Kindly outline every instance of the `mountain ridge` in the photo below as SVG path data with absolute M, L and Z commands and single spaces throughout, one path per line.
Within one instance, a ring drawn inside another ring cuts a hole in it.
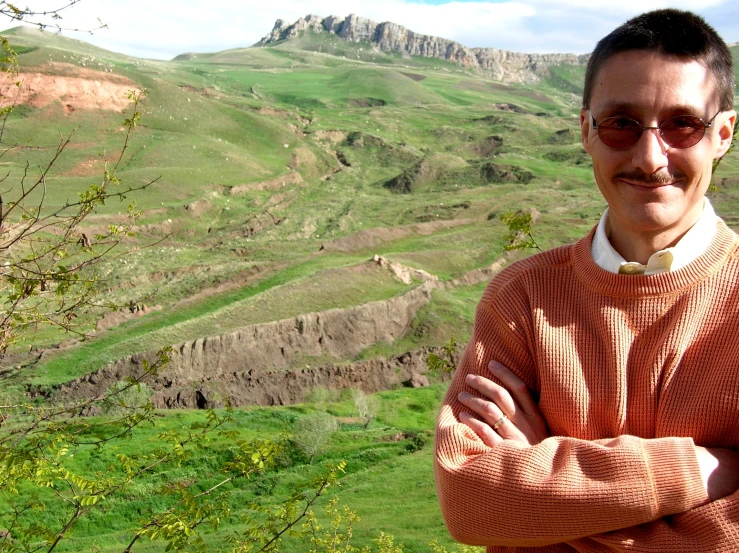
M 277 20 L 271 32 L 253 46 L 262 47 L 299 37 L 305 31 L 334 34 L 349 42 L 369 42 L 382 52 L 396 52 L 406 55 L 443 59 L 467 68 L 475 69 L 495 80 L 531 84 L 550 74 L 549 66 L 562 64 L 583 65 L 588 62 L 589 54 L 529 54 L 491 48 L 470 48 L 449 39 L 416 33 L 398 24 L 390 22 L 379 23 L 353 14 L 343 17 L 332 15 L 324 18 L 309 14 L 291 24 L 281 19 Z

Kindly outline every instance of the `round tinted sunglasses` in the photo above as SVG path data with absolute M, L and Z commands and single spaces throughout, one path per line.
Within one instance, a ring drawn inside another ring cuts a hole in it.
M 698 143 L 704 136 L 706 128 L 711 127 L 720 110 L 707 122 L 698 117 L 689 115 L 680 115 L 669 118 L 655 127 L 644 126 L 636 120 L 621 116 L 609 117 L 598 123 L 590 112 L 593 128 L 597 129 L 599 139 L 608 147 L 619 150 L 629 148 L 637 143 L 644 130 L 657 129 L 661 138 L 670 147 L 682 149 L 691 147 Z

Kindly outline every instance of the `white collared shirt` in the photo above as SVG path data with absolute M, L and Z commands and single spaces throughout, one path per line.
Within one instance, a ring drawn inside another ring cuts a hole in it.
M 628 262 L 614 249 L 609 240 L 610 228 L 608 221 L 608 208 L 603 214 L 598 225 L 591 247 L 591 254 L 596 264 L 602 268 L 612 273 L 631 274 L 644 274 L 649 275 L 678 270 L 694 260 L 707 250 L 716 233 L 716 224 L 719 219 L 714 210 L 708 198 L 704 198 L 704 207 L 702 215 L 693 227 L 680 239 L 676 245 L 656 252 L 650 257 L 646 266 L 637 262 Z

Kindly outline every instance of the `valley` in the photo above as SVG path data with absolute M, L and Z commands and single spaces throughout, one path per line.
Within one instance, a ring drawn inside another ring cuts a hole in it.
M 351 42 L 338 34 L 318 30 L 308 22 L 295 28 L 280 22 L 261 45 L 211 53 L 185 53 L 171 61 L 144 60 L 109 52 L 70 38 L 20 27 L 3 32 L 18 54 L 20 88 L 8 81 L 0 90 L 4 100 L 18 102 L 4 129 L 3 198 L 20 191 L 26 172 L 38 172 L 55 153 L 61 136 L 72 139 L 46 178 L 43 194 L 31 194 L 26 203 L 60 210 L 91 183 L 98 182 L 123 145 L 127 90 L 147 91 L 140 105 L 141 117 L 116 173 L 121 185 L 145 188 L 100 206 L 76 230 L 91 238 L 114 225 L 130 224 L 132 233 L 98 268 L 101 301 L 76 315 L 73 333 L 41 324 L 22 333 L 0 364 L 4 395 L 14 401 L 54 402 L 89 397 L 138 375 L 162 347 L 174 348 L 169 367 L 148 381 L 157 423 L 137 428 L 110 452 L 82 446 L 66 466 L 86 474 L 103 474 L 120 456 L 155 451 L 166 434 L 206 420 L 209 408 L 233 418 L 223 426 L 240 439 L 266 437 L 286 444 L 299 418 L 325 410 L 340 421 L 330 448 L 313 460 L 291 449 L 265 474 L 226 485 L 231 513 L 220 528 L 202 532 L 210 551 L 227 550 L 229 536 L 246 527 L 240 517 L 248 504 L 276 505 L 333 459 L 348 461 L 338 497 L 360 514 L 355 543 L 369 546 L 381 530 L 394 535 L 408 553 L 427 551 L 432 538 L 454 551 L 439 515 L 431 469 L 433 422 L 449 376 L 428 370 L 427 357 L 455 338 L 461 352 L 470 334 L 475 307 L 488 280 L 509 263 L 532 251 L 506 251 L 509 231 L 500 216 L 519 211 L 533 215 L 535 240 L 546 249 L 576 241 L 596 224 L 606 205 L 593 183 L 592 167 L 579 139 L 579 107 L 585 65 L 577 56 L 543 58 L 522 68 L 520 61 L 490 69 L 383 47 L 357 34 Z M 160 489 L 192 486 L 201 491 L 215 484 L 217 467 L 232 456 L 236 437 L 217 434 L 203 449 L 193 448 L 170 470 L 154 471 L 78 524 L 59 551 L 122 551 L 138 521 L 162 508 Z M 739 232 L 739 159 L 734 151 L 721 162 L 709 195 L 717 213 Z M 373 394 L 380 407 L 366 426 L 359 422 L 355 391 Z M 49 511 L 28 514 L 28 521 L 54 524 L 60 500 L 42 489 Z M 140 541 L 135 551 L 164 551 L 162 541 Z M 286 539 L 283 551 L 306 551 L 303 543 Z M 106 413 L 90 410 L 77 419 L 106 420 Z

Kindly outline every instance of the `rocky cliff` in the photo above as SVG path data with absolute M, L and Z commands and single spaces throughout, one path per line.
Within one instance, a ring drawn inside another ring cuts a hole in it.
M 399 369 L 405 368 L 406 377 L 423 365 L 417 354 L 405 361 L 374 360 L 337 369 L 333 365 L 310 370 L 285 371 L 302 356 L 344 359 L 354 357 L 367 347 L 380 342 L 390 343 L 406 334 L 419 308 L 430 301 L 432 289 L 438 286 L 435 281 L 429 281 L 400 296 L 387 300 L 371 302 L 355 307 L 300 315 L 294 318 L 248 326 L 230 333 L 190 341 L 174 346 L 174 353 L 166 370 L 149 383 L 157 391 L 154 400 L 156 407 L 192 407 L 218 404 L 229 397 L 232 405 L 293 403 L 301 400 L 305 392 L 316 385 L 339 389 L 346 387 L 360 388 L 367 392 L 375 392 L 399 383 Z M 116 382 L 143 373 L 144 361 L 154 361 L 155 352 L 129 356 L 63 386 L 58 391 L 58 399 L 91 397 L 107 389 Z
M 376 255 L 373 261 L 391 272 L 401 281 L 411 276 L 425 282 L 403 295 L 354 307 L 307 314 L 284 320 L 248 326 L 226 334 L 189 341 L 175 346 L 169 366 L 147 384 L 156 391 L 152 399 L 156 408 L 198 408 L 223 406 L 228 399 L 232 406 L 290 404 L 303 401 L 307 392 L 316 387 L 334 389 L 355 388 L 370 393 L 392 388 L 427 370 L 426 360 L 429 352 L 439 353 L 437 348 L 424 348 L 388 358 L 383 357 L 352 363 L 330 363 L 290 370 L 302 357 L 340 360 L 354 357 L 364 349 L 379 342 L 391 343 L 407 333 L 419 309 L 430 301 L 432 291 L 488 281 L 508 262 L 508 257 L 499 259 L 488 267 L 471 271 L 456 280 L 443 282 L 423 271 L 404 267 Z M 58 387 L 54 394 L 57 400 L 89 398 L 102 393 L 117 382 L 143 374 L 145 360 L 151 362 L 157 357 L 154 351 L 130 356 Z M 49 394 L 48 390 L 32 390 L 32 395 Z
M 528 83 L 538 81 L 540 77 L 548 74 L 550 66 L 554 64 L 586 64 L 589 55 L 559 54 L 532 54 L 518 53 L 492 48 L 469 48 L 451 40 L 416 33 L 400 25 L 390 22 L 378 23 L 352 14 L 344 18 L 333 16 L 324 18 L 314 15 L 308 15 L 291 24 L 282 20 L 277 20 L 272 31 L 259 42 L 255 46 L 265 46 L 275 42 L 295 38 L 305 31 L 332 33 L 350 42 L 369 42 L 381 51 L 390 52 L 398 52 L 408 55 L 443 59 L 470 68 L 477 69 L 496 80 Z

